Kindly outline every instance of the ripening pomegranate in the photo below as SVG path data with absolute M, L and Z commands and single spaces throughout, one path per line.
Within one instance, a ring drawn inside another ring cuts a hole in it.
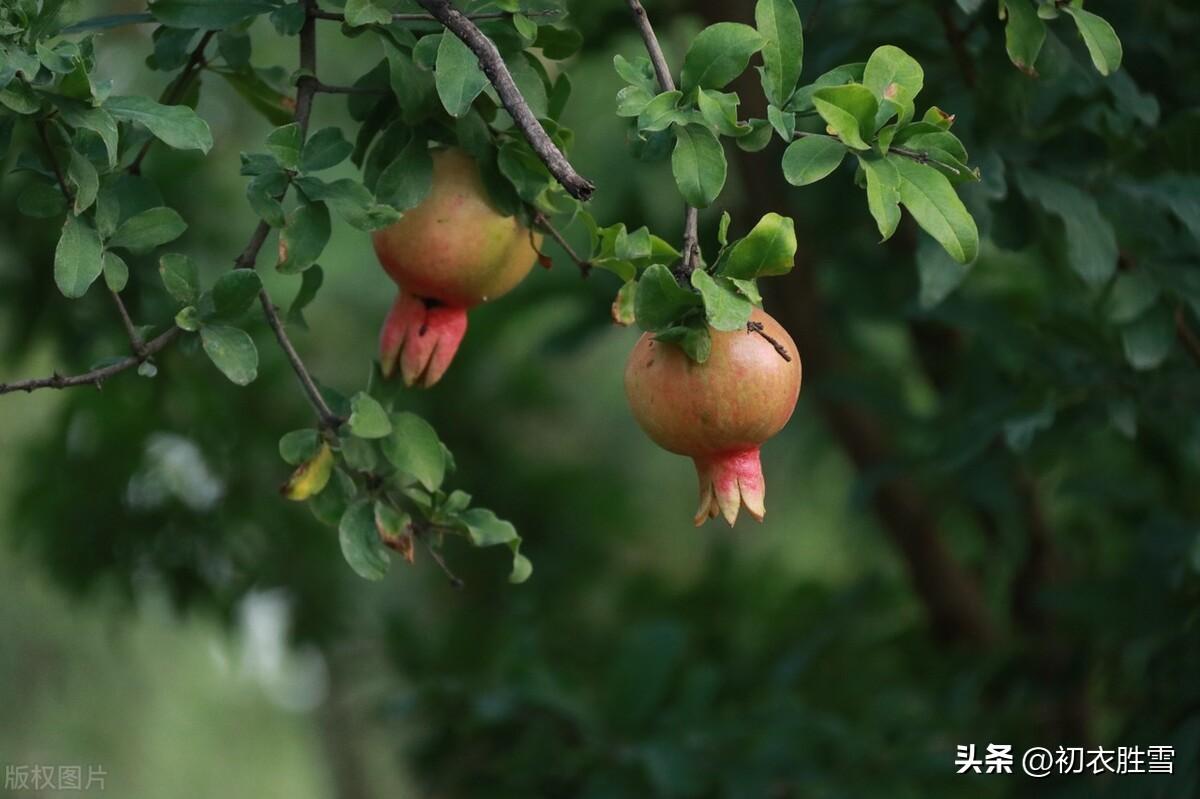
M 401 289 L 380 333 L 382 373 L 390 377 L 398 365 L 405 384 L 429 387 L 442 377 L 454 356 L 467 328 L 467 309 L 507 293 L 526 276 L 534 264 L 542 236 L 532 233 L 515 217 L 501 215 L 490 203 L 475 160 L 460 148 L 434 150 L 432 188 L 427 197 L 395 223 L 373 234 L 374 248 L 382 266 Z
M 625 389 L 634 417 L 650 438 L 668 451 L 693 457 L 700 480 L 700 504 L 694 520 L 697 526 L 720 513 L 732 527 L 743 504 L 756 521 L 763 520 L 765 488 L 760 462 L 760 445 L 783 428 L 793 412 L 801 385 L 801 365 L 793 340 L 777 321 L 760 309 L 754 309 L 750 322 L 762 325 L 762 333 L 747 331 L 724 332 L 712 330 L 712 353 L 704 365 L 692 361 L 677 345 L 656 341 L 651 333 L 643 334 L 632 351 L 625 372 Z M 790 359 L 785 359 L 772 340 L 781 346 Z

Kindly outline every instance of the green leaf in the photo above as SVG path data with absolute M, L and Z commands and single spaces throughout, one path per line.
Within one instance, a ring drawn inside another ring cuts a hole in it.
M 359 392 L 352 398 L 351 403 L 352 412 L 348 422 L 353 435 L 360 438 L 369 439 L 383 438 L 392 432 L 392 424 L 388 417 L 386 412 L 379 402 L 365 392 Z
M 616 94 L 616 114 L 621 117 L 638 117 L 656 95 L 640 86 L 625 86 Z
M 751 126 L 738 121 L 737 115 L 739 103 L 739 97 L 733 93 L 724 93 L 712 90 L 700 89 L 697 95 L 697 105 L 705 122 L 719 134 L 734 137 L 743 136 L 751 132 Z
M 343 555 L 352 570 L 365 579 L 376 581 L 383 579 L 390 565 L 390 560 L 388 552 L 380 537 L 375 521 L 374 507 L 371 501 L 363 499 L 355 502 L 346 510 L 339 523 L 339 540 Z
M 103 254 L 102 266 L 105 282 L 110 290 L 118 293 L 124 290 L 128 280 L 128 267 L 124 260 L 115 253 L 108 251 Z
M 96 198 L 99 188 L 99 176 L 93 164 L 83 155 L 72 149 L 68 166 L 68 178 L 75 188 L 74 211 L 76 215 L 80 214 L 92 205 Z
M 888 44 L 875 49 L 864 68 L 863 85 L 871 91 L 877 99 L 891 101 L 902 109 L 900 117 L 901 123 L 907 122 L 914 116 L 914 99 L 923 87 L 924 73 L 919 63 L 900 48 Z
M 273 87 L 263 76 L 262 71 L 249 67 L 237 70 L 209 67 L 211 71 L 221 76 L 240 96 L 273 125 L 278 126 L 286 125 L 293 116 L 293 112 L 289 106 L 293 99 Z
M 900 175 L 899 199 L 921 227 L 938 241 L 955 260 L 961 263 L 968 263 L 974 260 L 978 252 L 979 240 L 976 224 L 945 176 L 933 168 L 898 156 L 888 156 Z
M 430 491 L 438 490 L 444 479 L 446 470 L 446 460 L 444 450 L 435 430 L 423 419 L 415 414 L 404 412 L 391 415 L 392 432 L 380 442 L 383 453 L 390 463 L 400 471 L 412 477 L 426 489 Z
M 433 177 L 433 161 L 426 141 L 423 136 L 412 136 L 396 157 L 380 174 L 375 187 L 376 196 L 379 201 L 401 211 L 413 208 L 422 202 L 431 190 Z
M 73 127 L 91 130 L 99 136 L 105 145 L 108 167 L 112 168 L 117 164 L 119 132 L 116 121 L 108 111 L 65 99 L 56 99 L 56 104 L 64 120 Z
M 643 89 L 646 94 L 651 96 L 659 90 L 656 76 L 649 58 L 645 56 L 638 56 L 631 60 L 627 59 L 622 55 L 618 54 L 613 57 L 613 68 L 625 82 Z
M 111 183 L 98 192 L 96 200 L 96 207 L 93 219 L 97 230 L 102 239 L 109 239 L 115 231 L 120 217 L 120 202 L 117 191 Z
M 1154 369 L 1161 365 L 1170 353 L 1175 335 L 1175 327 L 1170 313 L 1161 306 L 1154 309 L 1123 329 L 1121 334 L 1123 347 L 1127 360 L 1134 369 L 1141 371 Z
M 219 277 L 211 291 L 216 315 L 223 319 L 232 320 L 249 310 L 263 287 L 258 273 L 250 269 L 237 269 L 226 272 Z
M 794 138 L 796 122 L 796 117 L 794 113 L 785 111 L 773 105 L 769 105 L 767 111 L 768 121 L 773 128 L 785 142 L 791 142 Z
M 1073 18 L 1097 71 L 1106 76 L 1119 69 L 1123 54 L 1122 45 L 1113 27 L 1105 20 L 1097 15 L 1072 5 L 1066 5 L 1061 9 Z
M 480 69 L 477 56 L 456 36 L 448 34 L 442 36 L 437 53 L 435 83 L 438 96 L 447 112 L 456 117 L 461 117 L 470 109 L 471 105 L 487 84 L 487 78 Z
M 63 295 L 69 298 L 80 298 L 101 273 L 103 257 L 99 237 L 86 221 L 74 215 L 68 215 L 55 251 L 54 276 L 56 284 Z
M 369 0 L 347 0 L 344 11 L 345 21 L 349 27 L 357 27 L 371 24 L 388 25 L 391 21 L 391 13 L 388 9 Z
M 761 74 L 762 85 L 769 103 L 782 108 L 794 92 L 802 71 L 804 45 L 801 19 L 793 0 L 759 0 L 755 9 L 755 21 L 758 31 L 764 39 L 762 54 L 764 65 Z
M 203 349 L 213 363 L 233 383 L 244 387 L 257 377 L 258 355 L 252 339 L 247 333 L 238 328 L 222 325 L 204 325 L 200 332 Z
M 767 119 L 749 119 L 747 123 L 748 131 L 736 139 L 739 149 L 748 152 L 757 152 L 765 148 L 771 142 L 772 127 Z
M 961 264 L 951 258 L 945 250 L 929 239 L 923 239 L 918 245 L 916 259 L 919 281 L 918 303 L 922 309 L 928 310 L 938 305 L 963 282 L 970 270 L 970 265 Z
M 573 55 L 581 48 L 583 41 L 582 34 L 577 30 L 549 25 L 542 25 L 538 31 L 538 35 L 533 47 L 541 49 L 546 58 L 553 60 L 563 60 Z
M 706 127 L 697 123 L 675 128 L 676 142 L 672 155 L 672 171 L 679 190 L 688 204 L 700 208 L 707 207 L 718 196 L 724 185 L 727 173 L 727 165 L 723 149 L 717 137 Z
M 306 461 L 310 460 L 316 454 L 321 442 L 321 437 L 317 430 L 309 429 L 302 429 L 287 433 L 279 440 L 279 453 L 282 459 L 290 465 L 297 466 Z
M 106 244 L 110 247 L 123 247 L 137 252 L 147 251 L 176 239 L 187 229 L 187 225 L 179 214 L 171 208 L 160 206 L 142 212 L 128 219 L 120 225 Z
M 330 182 L 326 182 L 314 177 L 307 176 L 295 179 L 296 185 L 308 200 L 324 202 L 350 225 L 361 230 L 369 231 L 385 227 L 400 219 L 400 213 L 392 207 L 375 202 L 375 198 L 365 186 L 350 178 L 343 178 Z
M 1065 231 L 1067 260 L 1073 270 L 1089 285 L 1098 286 L 1109 280 L 1116 268 L 1118 257 L 1118 244 L 1112 225 L 1104 217 L 1093 195 L 1069 183 L 1029 170 L 1022 170 L 1017 173 L 1017 182 L 1023 193 L 1049 213 L 1061 218 Z
M 813 92 L 812 97 L 815 108 L 828 125 L 845 144 L 855 149 L 864 150 L 869 148 L 868 140 L 873 137 L 878 103 L 871 91 L 861 84 L 847 84 L 842 86 L 824 87 Z
M 275 9 L 276 4 L 262 0 L 159 0 L 150 4 L 149 10 L 159 22 L 165 25 L 178 28 L 195 28 L 209 30 L 215 30 L 228 27 L 258 15 L 269 13 Z
M 1046 37 L 1046 25 L 1038 16 L 1029 0 L 1001 0 L 1002 15 L 1007 17 L 1005 32 L 1006 47 L 1009 57 L 1013 64 L 1029 75 L 1037 75 L 1035 65 Z
M 674 324 L 687 313 L 702 305 L 701 298 L 696 294 L 680 286 L 669 270 L 664 265 L 654 264 L 646 268 L 639 281 L 635 299 L 635 318 L 639 326 L 645 331 L 660 331 Z
M 211 131 L 207 123 L 189 107 L 180 105 L 170 106 L 162 105 L 142 96 L 115 96 L 107 99 L 103 106 L 116 119 L 141 124 L 166 145 L 175 149 L 195 149 L 206 153 L 211 149 L 213 142 Z
M 636 320 L 635 302 L 638 284 L 636 280 L 629 280 L 621 286 L 611 306 L 611 316 L 616 324 L 626 326 L 633 324 Z
M 307 328 L 303 314 L 304 310 L 315 298 L 323 282 L 323 270 L 319 265 L 315 265 L 303 272 L 301 286 L 288 311 L 287 320 L 288 324 L 294 324 Z
M 654 339 L 679 346 L 692 361 L 701 364 L 705 363 L 711 355 L 712 342 L 710 329 L 704 319 L 695 319 L 686 324 L 672 326 L 657 333 Z
M 697 269 L 692 272 L 691 283 L 700 293 L 704 304 L 706 320 L 712 328 L 722 331 L 732 331 L 745 328 L 754 306 L 730 285 L 719 282 L 702 269 Z
M 758 277 L 785 274 L 793 268 L 797 244 L 793 219 L 770 212 L 762 217 L 748 235 L 733 244 L 717 268 L 717 273 L 722 276 L 741 279 L 753 279 Z
M 352 153 L 353 145 L 345 139 L 340 129 L 336 127 L 327 127 L 313 133 L 304 144 L 300 160 L 300 169 L 304 172 L 315 172 L 333 167 L 345 160 Z
M 466 529 L 471 543 L 477 547 L 485 547 L 503 544 L 509 546 L 513 554 L 513 564 L 509 579 L 510 583 L 522 583 L 532 574 L 532 566 L 528 560 L 518 552 L 521 540 L 512 524 L 499 518 L 490 510 L 479 508 L 472 508 L 459 513 L 458 520 Z
M 197 332 L 201 327 L 203 323 L 200 311 L 194 306 L 188 305 L 178 311 L 174 319 L 175 325 L 184 330 L 190 332 Z
M 187 304 L 194 303 L 200 295 L 198 269 L 192 260 L 188 256 L 174 253 L 168 253 L 161 256 L 159 271 L 165 287 L 169 294 L 180 303 Z
M 804 186 L 819 181 L 833 172 L 841 164 L 846 152 L 846 147 L 841 142 L 826 136 L 810 135 L 792 142 L 785 150 L 782 161 L 783 174 L 788 182 L 796 186 Z
M 637 123 L 639 130 L 652 132 L 664 130 L 673 123 L 682 122 L 685 118 L 684 114 L 677 108 L 683 93 L 679 91 L 662 92 L 654 97 L 640 112 Z
M 289 215 L 286 226 L 280 234 L 287 256 L 277 264 L 277 270 L 288 275 L 303 271 L 314 264 L 325 248 L 331 235 L 331 222 L 328 208 L 324 202 L 305 202 L 300 205 Z
M 30 183 L 19 195 L 17 205 L 18 209 L 22 214 L 35 218 L 46 219 L 60 217 L 67 209 L 67 204 L 60 188 L 55 184 L 38 181 Z
M 681 74 L 681 88 L 685 92 L 695 88 L 722 88 L 744 71 L 752 55 L 762 49 L 766 40 L 752 27 L 739 23 L 721 22 L 707 27 L 696 36 L 686 54 Z
M 1139 270 L 1120 273 L 1114 282 L 1107 304 L 1107 316 L 1110 321 L 1120 324 L 1132 322 L 1148 310 L 1158 299 L 1161 293 L 1158 284 L 1144 271 Z
M 901 219 L 900 205 L 900 174 L 891 161 L 873 154 L 859 156 L 859 162 L 863 168 L 867 183 L 867 194 L 869 210 L 876 222 L 882 241 L 887 241 L 894 233 Z
M 298 168 L 302 144 L 302 132 L 299 124 L 293 122 L 277 128 L 270 133 L 266 140 L 267 148 L 280 164 L 284 167 L 293 169 Z

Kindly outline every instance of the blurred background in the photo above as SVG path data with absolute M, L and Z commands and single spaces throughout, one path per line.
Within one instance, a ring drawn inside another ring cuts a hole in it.
M 765 306 L 794 334 L 804 362 L 805 386 L 790 426 L 764 448 L 769 513 L 763 525 L 691 527 L 696 481 L 690 462 L 653 447 L 626 413 L 620 374 L 637 333 L 608 320 L 617 282 L 604 272 L 583 279 L 560 251 L 504 301 L 478 310 L 456 365 L 434 391 L 406 395 L 406 406 L 428 417 L 457 456 L 456 484 L 517 525 L 536 570 L 528 584 L 509 587 L 503 554 L 451 544 L 446 555 L 466 586 L 455 591 L 422 550 L 378 584 L 359 580 L 342 561 L 335 532 L 277 493 L 289 470 L 276 453 L 280 435 L 311 423 L 311 413 L 261 319 L 251 326 L 263 357 L 258 382 L 235 388 L 200 354 L 178 346 L 159 357 L 157 378 L 126 373 L 103 387 L 0 397 L 0 764 L 102 765 L 107 790 L 120 797 L 921 797 L 1200 797 L 1200 352 L 1191 332 L 1200 328 L 1200 9 L 1186 0 L 1088 3 L 1116 26 L 1126 49 L 1121 72 L 1100 78 L 1072 26 L 1054 21 L 1034 80 L 1010 65 L 992 1 L 798 0 L 806 26 L 805 81 L 889 42 L 909 50 L 927 71 L 919 106 L 947 109 L 984 178 L 962 191 L 981 228 L 981 258 L 957 268 L 908 219 L 885 246 L 846 167 L 818 185 L 796 190 L 782 181 L 776 145 L 757 155 L 731 151 L 730 190 L 701 219 L 702 243 L 712 250 L 722 209 L 742 232 L 768 209 L 795 217 L 801 247 L 795 272 L 771 284 Z M 102 291 L 64 302 L 51 279 L 58 223 L 17 214 L 23 175 L 9 173 L 0 192 L 0 380 L 81 369 L 128 346 Z M 683 214 L 667 165 L 634 161 L 614 105 L 613 55 L 643 52 L 623 1 L 571 3 L 585 47 L 568 65 L 575 83 L 566 123 L 578 132 L 572 161 L 598 184 L 593 214 L 678 238 Z M 215 75 L 206 76 L 199 108 L 217 140 L 208 157 L 155 148 L 145 167 L 191 226 L 179 243 L 212 277 L 228 267 L 254 227 L 237 167 L 271 130 Z M 317 377 L 348 394 L 365 383 L 393 286 L 376 264 L 365 234 L 335 223 L 324 288 L 293 337 Z M 1029 778 L 954 774 L 957 745 L 1175 747 L 1174 774 Z M 673 65 L 705 23 L 753 20 L 752 2 L 646 2 Z M 118 92 L 157 93 L 168 76 L 144 70 L 152 26 L 107 31 L 96 49 Z M 322 81 L 349 84 L 380 56 L 327 24 L 319 36 Z M 1069 266 L 1076 249 L 1112 230 L 1119 245 L 1118 282 L 1090 288 Z M 170 317 L 151 262 L 132 260 L 128 301 L 139 322 L 165 324 Z M 262 19 L 254 25 L 255 64 L 295 66 L 293 48 Z M 344 98 L 320 95 L 313 125 L 349 124 Z M 264 255 L 262 273 L 278 304 L 290 303 L 299 279 L 275 274 Z M 744 115 L 762 116 L 756 75 L 743 77 Z M 77 16 L 141 10 L 137 2 L 80 4 Z M 566 235 L 583 248 L 587 233 L 576 225 Z

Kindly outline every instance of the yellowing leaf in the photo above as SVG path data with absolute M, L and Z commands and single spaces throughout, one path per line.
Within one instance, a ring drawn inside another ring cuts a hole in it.
M 322 444 L 316 455 L 303 463 L 296 469 L 281 490 L 284 496 L 291 500 L 302 501 L 321 492 L 327 484 L 333 471 L 334 458 L 332 450 L 326 442 Z

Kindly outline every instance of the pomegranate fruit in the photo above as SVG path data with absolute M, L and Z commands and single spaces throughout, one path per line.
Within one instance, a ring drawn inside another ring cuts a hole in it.
M 398 367 L 406 385 L 431 386 L 441 378 L 451 362 L 467 329 L 467 309 L 507 293 L 529 273 L 536 259 L 542 236 L 532 233 L 515 217 L 502 215 L 490 203 L 474 158 L 459 148 L 433 150 L 432 187 L 427 197 L 397 222 L 373 234 L 374 249 L 383 268 L 401 289 L 379 336 L 383 375 L 390 377 Z
M 652 333 L 643 334 L 632 351 L 625 372 L 625 391 L 636 421 L 652 440 L 667 450 L 693 458 L 699 476 L 700 504 L 694 520 L 697 526 L 720 513 L 732 527 L 742 506 L 759 522 L 765 516 L 765 486 L 760 463 L 760 445 L 781 430 L 793 412 L 801 385 L 801 365 L 793 340 L 777 321 L 760 309 L 754 309 L 750 322 L 761 326 L 761 332 L 748 330 L 729 332 L 711 330 L 712 352 L 705 364 L 694 363 L 676 344 L 656 341 Z M 785 359 L 775 345 L 781 346 L 790 359 Z

